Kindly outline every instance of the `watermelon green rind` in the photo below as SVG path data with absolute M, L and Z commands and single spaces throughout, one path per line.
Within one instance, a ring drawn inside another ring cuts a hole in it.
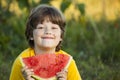
M 67 64 L 64 69 L 67 69 L 69 66 L 72 59 L 71 55 L 70 58 Z
M 24 65 L 23 60 L 21 56 L 20 58 L 20 62 L 23 68 L 25 65 L 25 63 Z
M 36 75 L 32 75 L 33 78 L 35 78 L 35 80 L 57 80 L 56 76 L 49 78 L 40 78 L 40 77 Z

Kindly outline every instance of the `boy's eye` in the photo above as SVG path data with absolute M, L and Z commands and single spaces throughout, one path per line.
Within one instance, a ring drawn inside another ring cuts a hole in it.
M 38 29 L 43 29 L 44 27 L 43 26 L 39 26 L 39 27 L 36 28 Z
M 52 29 L 59 29 L 56 27 L 52 27 Z
M 42 24 L 38 24 L 36 28 L 37 29 L 43 29 L 44 27 L 44 25 Z

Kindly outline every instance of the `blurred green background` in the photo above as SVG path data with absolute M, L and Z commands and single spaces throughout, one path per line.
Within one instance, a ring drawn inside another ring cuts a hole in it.
M 9 80 L 9 76 L 13 61 L 20 53 L 22 51 L 28 47 L 24 34 L 26 23 L 26 21 L 31 9 L 39 4 L 47 4 L 52 5 L 61 10 L 64 14 L 66 18 L 67 22 L 66 34 L 64 40 L 62 48 L 64 50 L 72 55 L 76 62 L 80 73 L 83 80 L 120 80 L 120 0 L 0 0 L 0 80 Z

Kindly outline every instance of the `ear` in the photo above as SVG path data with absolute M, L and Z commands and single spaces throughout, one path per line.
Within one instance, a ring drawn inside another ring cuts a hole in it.
M 34 40 L 32 36 L 30 39 L 30 40 Z
M 60 38 L 60 42 L 61 41 L 64 39 Z

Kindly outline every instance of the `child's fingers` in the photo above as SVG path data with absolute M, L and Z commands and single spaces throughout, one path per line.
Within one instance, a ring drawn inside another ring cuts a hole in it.
M 56 75 L 57 75 L 57 79 L 60 80 L 66 80 L 67 79 L 67 75 L 68 71 L 67 69 L 63 69 L 63 71 L 62 69 L 60 73 L 59 71 Z
M 33 73 L 33 69 L 30 69 L 26 66 L 22 68 L 21 71 L 25 79 L 30 80 L 34 79 L 33 80 L 35 79 L 31 78 L 31 75 L 35 74 Z
M 61 71 L 68 73 L 68 70 L 66 69 L 62 69 Z

